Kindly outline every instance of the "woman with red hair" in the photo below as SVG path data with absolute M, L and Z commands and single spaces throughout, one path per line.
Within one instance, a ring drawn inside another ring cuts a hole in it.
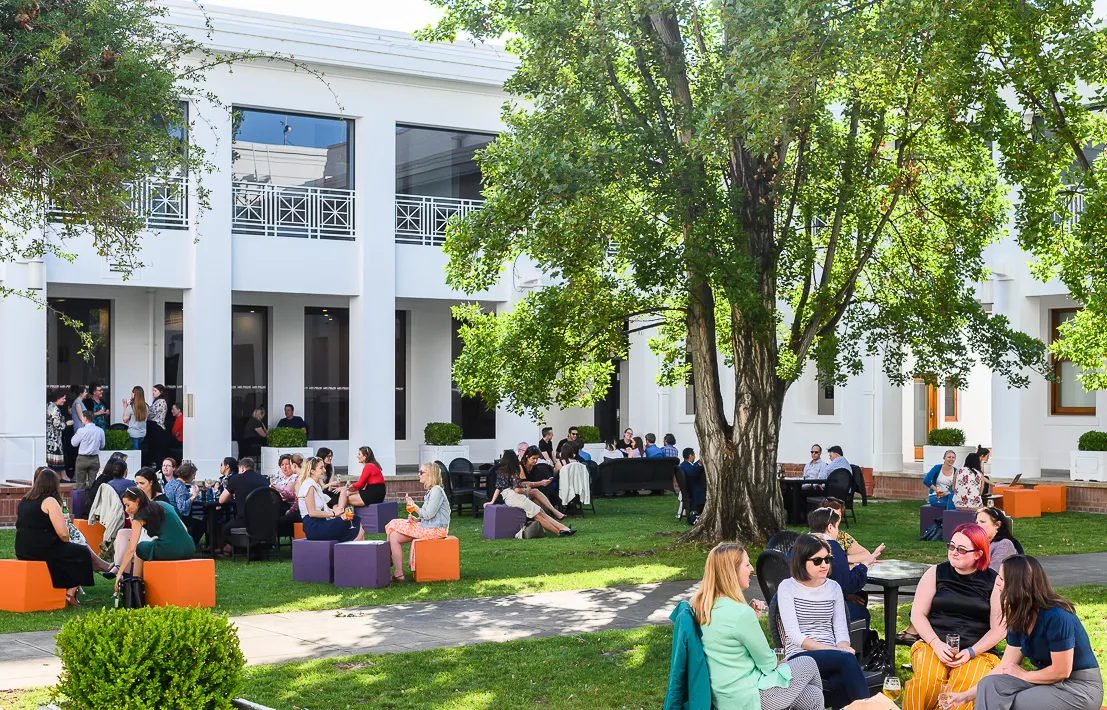
M 948 560 L 928 569 L 917 586 L 910 618 L 921 639 L 910 648 L 914 677 L 906 683 L 903 710 L 934 710 L 939 707 L 939 697 L 943 685 L 949 685 L 949 692 L 961 693 L 973 687 L 1000 663 L 992 649 L 1006 634 L 995 571 L 989 569 L 989 538 L 983 528 L 975 524 L 963 524 L 956 528 L 948 545 Z M 973 703 L 964 703 L 957 710 L 972 710 Z

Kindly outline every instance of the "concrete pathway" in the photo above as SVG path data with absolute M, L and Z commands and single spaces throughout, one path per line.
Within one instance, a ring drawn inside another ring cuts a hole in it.
M 666 624 L 671 610 L 694 591 L 697 582 L 682 581 L 621 587 L 319 611 L 298 612 L 234 617 L 243 651 L 250 665 L 365 653 L 385 653 L 459 646 L 490 641 L 505 641 Z M 53 684 L 62 668 L 54 653 L 54 631 L 0 634 L 0 691 Z M 1107 584 L 1107 552 L 1039 558 L 1055 587 L 1085 584 Z M 750 598 L 761 598 L 755 582 L 747 593 Z

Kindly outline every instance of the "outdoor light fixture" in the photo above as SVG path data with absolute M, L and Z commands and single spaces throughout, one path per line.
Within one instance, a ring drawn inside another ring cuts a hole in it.
M 44 264 L 42 260 L 33 260 L 25 262 L 27 266 L 27 289 L 34 291 L 40 291 L 44 289 Z

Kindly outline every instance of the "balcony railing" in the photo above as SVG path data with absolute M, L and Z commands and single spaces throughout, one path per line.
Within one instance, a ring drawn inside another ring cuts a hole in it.
M 396 194 L 396 214 L 395 237 L 397 243 L 433 246 L 441 246 L 444 242 L 446 224 L 449 218 L 457 214 L 464 215 L 481 208 L 484 204 L 484 200 L 463 199 Z
M 296 186 L 287 186 L 234 180 L 232 184 L 233 215 L 232 232 L 273 236 L 325 239 L 355 239 L 354 220 L 355 194 L 353 190 Z
M 188 181 L 183 177 L 151 178 L 138 185 L 128 185 L 130 194 L 129 207 L 138 215 L 144 218 L 150 229 L 186 229 L 188 225 Z M 74 213 L 51 208 L 49 215 L 51 222 L 63 222 L 66 217 L 75 218 Z

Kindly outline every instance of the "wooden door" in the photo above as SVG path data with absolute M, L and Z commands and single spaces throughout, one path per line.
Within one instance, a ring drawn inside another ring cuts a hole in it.
M 913 426 L 914 440 L 914 454 L 915 460 L 923 460 L 923 447 L 926 443 L 929 431 L 938 428 L 938 388 L 925 382 L 918 378 L 914 383 L 914 422 Z

